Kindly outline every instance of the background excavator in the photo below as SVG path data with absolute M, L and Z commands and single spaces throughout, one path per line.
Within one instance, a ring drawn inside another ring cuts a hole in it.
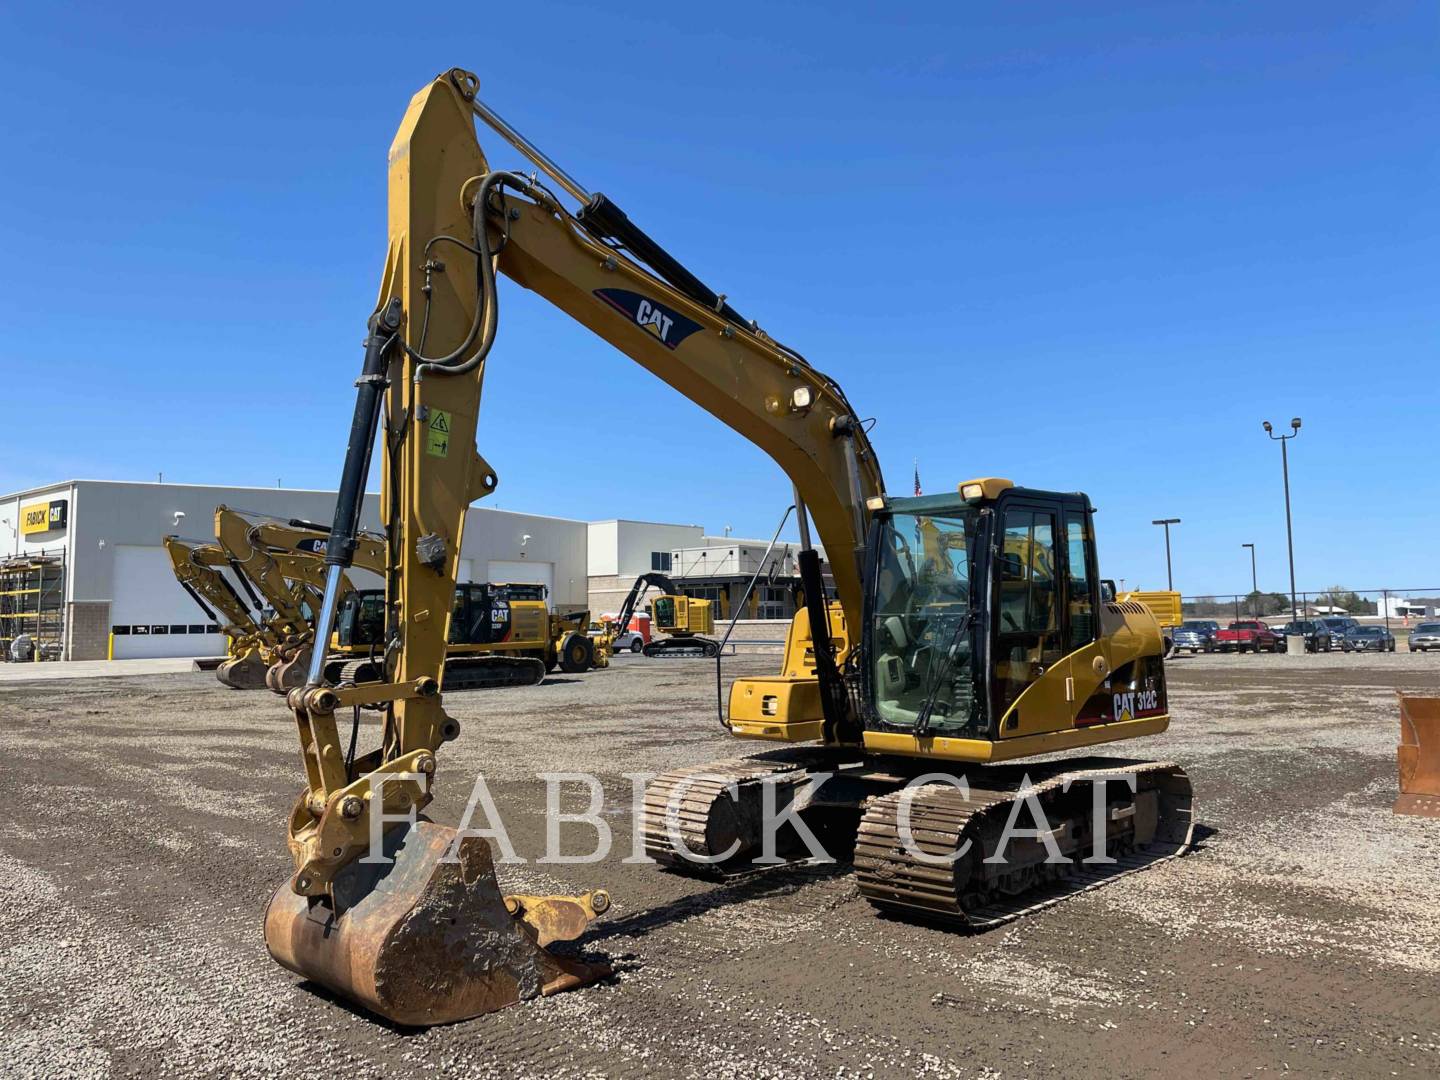
M 587 614 L 561 615 L 549 611 L 542 586 L 481 583 L 457 583 L 451 617 L 444 689 L 458 690 L 534 684 L 557 666 L 569 674 L 608 664 L 608 654 L 577 629 Z M 304 683 L 314 646 L 313 620 L 325 579 L 324 553 L 328 531 L 324 526 L 296 519 L 282 521 L 221 506 L 216 510 L 216 535 L 239 579 L 259 592 L 273 614 L 267 622 L 282 639 L 278 659 L 268 670 L 264 684 L 281 693 Z M 385 676 L 384 590 L 354 588 L 342 579 L 336 629 L 326 646 L 325 679 L 329 685 L 379 680 Z M 353 561 L 356 568 L 384 575 L 385 565 L 384 537 L 359 535 Z
M 1089 503 L 1084 495 L 1028 489 L 994 477 L 964 482 L 950 495 L 890 497 L 865 428 L 836 382 L 737 312 L 602 195 L 589 192 L 480 101 L 476 76 L 454 68 L 413 97 L 389 154 L 390 242 L 369 329 L 326 560 L 327 580 L 317 627 L 328 638 L 351 559 L 373 445 L 382 439 L 381 515 L 387 538 L 385 625 L 395 658 L 384 682 L 327 688 L 318 658 L 289 698 L 307 777 L 288 824 L 294 870 L 266 911 L 265 942 L 278 962 L 401 1024 L 442 1023 L 598 980 L 606 966 L 553 954 L 545 944 L 574 937 L 603 906 L 596 897 L 502 897 L 487 840 L 409 815 L 428 804 L 440 746 L 461 732 L 443 706 L 440 682 L 466 506 L 496 490 L 498 476 L 474 446 L 482 385 L 499 318 L 497 273 L 537 294 L 768 453 L 795 487 L 804 609 L 792 626 L 782 675 L 733 681 L 726 725 L 734 735 L 787 746 L 662 775 L 648 787 L 641 824 L 650 855 L 667 866 L 710 873 L 746 865 L 761 843 L 766 800 L 823 826 L 834 854 L 853 857 L 862 896 L 884 911 L 981 928 L 1187 850 L 1192 797 L 1185 773 L 1174 763 L 1077 758 L 1018 766 L 1000 763 L 1163 732 L 1170 723 L 1159 625 L 1144 604 L 1114 602 L 1102 592 Z M 475 137 L 476 116 L 527 157 L 548 180 L 492 168 Z M 369 752 L 353 757 L 357 725 L 343 736 L 336 719 L 367 709 L 380 720 Z M 1038 807 L 1046 821 L 1005 848 L 1011 816 Z M 812 523 L 829 557 L 836 596 L 827 599 Z M 389 862 L 366 861 L 373 824 Z M 1084 860 L 1102 845 L 1116 861 Z
M 538 683 L 556 667 L 568 674 L 608 665 L 609 651 L 582 631 L 589 612 L 562 615 L 552 612 L 546 603 L 544 586 L 508 583 L 460 583 L 455 588 L 447 638 L 448 647 L 442 689 L 457 690 Z M 360 590 L 345 597 L 339 608 L 326 677 L 331 684 L 372 680 L 384 677 L 378 660 L 386 643 L 384 590 Z
M 177 580 L 208 618 L 219 623 L 229 642 L 229 656 L 216 670 L 218 681 L 235 689 L 258 689 L 264 687 L 267 669 L 278 659 L 280 640 L 252 614 L 246 603 L 224 575 L 223 569 L 230 566 L 229 556 L 218 545 L 184 540 L 172 535 L 161 539 Z
M 327 539 L 325 527 L 295 519 L 283 521 L 222 506 L 217 507 L 215 523 L 217 539 L 235 558 L 235 570 L 266 596 L 280 619 L 290 620 L 296 626 L 290 644 L 266 673 L 266 687 L 281 693 L 303 684 L 316 647 L 313 622 L 326 576 L 322 557 Z M 358 676 L 379 677 L 376 671 L 346 671 L 346 664 L 381 664 L 377 654 L 383 649 L 383 640 L 336 655 L 332 639 L 321 651 L 327 657 L 326 678 L 331 683 Z M 384 538 L 371 534 L 358 534 L 353 564 L 358 569 L 383 575 L 385 566 Z M 339 586 L 342 605 L 353 605 L 359 593 L 346 577 Z
M 715 657 L 719 651 L 719 643 L 702 636 L 714 632 L 713 605 L 708 599 L 685 596 L 667 575 L 656 572 L 648 572 L 638 576 L 615 617 L 603 620 L 605 631 L 601 638 L 608 644 L 627 630 L 647 591 L 652 587 L 662 591 L 651 605 L 652 629 L 667 636 L 644 643 L 641 650 L 646 657 Z
M 302 682 L 314 644 L 313 619 L 324 583 L 323 567 L 317 556 L 300 550 L 286 550 L 274 541 L 282 526 L 221 505 L 215 511 L 215 535 L 242 584 L 259 593 L 268 609 L 267 623 L 282 639 L 275 662 L 266 670 L 265 685 L 280 694 Z M 342 596 L 354 590 L 348 580 L 342 582 Z

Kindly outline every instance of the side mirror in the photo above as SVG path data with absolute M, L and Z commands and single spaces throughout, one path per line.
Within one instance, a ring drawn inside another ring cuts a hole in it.
M 1117 593 L 1115 582 L 1109 579 L 1102 579 L 1101 584 L 1101 599 L 1103 603 L 1114 603 Z

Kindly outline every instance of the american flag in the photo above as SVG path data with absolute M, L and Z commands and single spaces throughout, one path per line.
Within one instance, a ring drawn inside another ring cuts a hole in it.
M 918 458 L 916 458 L 914 468 L 914 495 L 918 496 L 922 495 L 921 481 L 918 469 Z

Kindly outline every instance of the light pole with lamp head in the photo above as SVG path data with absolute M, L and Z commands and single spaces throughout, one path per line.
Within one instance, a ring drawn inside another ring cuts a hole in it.
M 1281 441 L 1287 533 L 1287 547 L 1289 563 L 1290 589 L 1292 604 L 1292 621 L 1298 621 L 1299 617 L 1296 595 L 1293 550 L 1293 533 L 1288 476 L 1288 441 L 1297 436 L 1302 425 L 1301 418 L 1296 417 L 1291 420 L 1291 433 L 1287 435 L 1276 435 L 1269 420 L 1261 422 L 1265 431 L 1271 440 Z
M 1260 604 L 1256 570 L 1256 552 L 1254 543 L 1242 543 L 1242 548 L 1248 548 L 1250 551 L 1252 566 L 1252 601 L 1254 609 L 1254 614 L 1257 620 L 1260 616 L 1259 608 Z
M 1167 568 L 1167 589 L 1173 592 L 1173 575 L 1171 562 L 1170 525 L 1181 523 L 1181 519 L 1174 518 L 1172 519 L 1157 519 L 1152 521 L 1153 525 L 1163 526 L 1165 530 L 1165 537 Z

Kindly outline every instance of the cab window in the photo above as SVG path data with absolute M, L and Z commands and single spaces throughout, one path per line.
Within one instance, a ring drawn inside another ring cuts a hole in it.
M 467 584 L 457 588 L 453 602 L 451 623 L 448 641 L 453 645 L 470 645 L 487 644 L 492 640 L 491 621 L 491 605 L 487 587 L 482 584 Z
M 1059 619 L 1059 586 L 1056 570 L 1056 515 L 1049 511 L 1016 506 L 1006 511 L 999 553 L 995 672 L 996 715 L 1003 714 L 1025 688 L 1062 656 Z
M 1070 510 L 1065 513 L 1066 540 L 1067 546 L 1068 604 L 1069 613 L 1067 651 L 1072 651 L 1095 641 L 1095 624 L 1094 591 L 1089 569 L 1091 562 L 1089 558 L 1092 542 L 1089 526 L 1089 515 L 1082 511 Z
M 469 620 L 468 589 L 459 588 L 454 592 L 450 625 L 448 637 L 448 643 L 452 645 L 469 643 L 473 640 Z

